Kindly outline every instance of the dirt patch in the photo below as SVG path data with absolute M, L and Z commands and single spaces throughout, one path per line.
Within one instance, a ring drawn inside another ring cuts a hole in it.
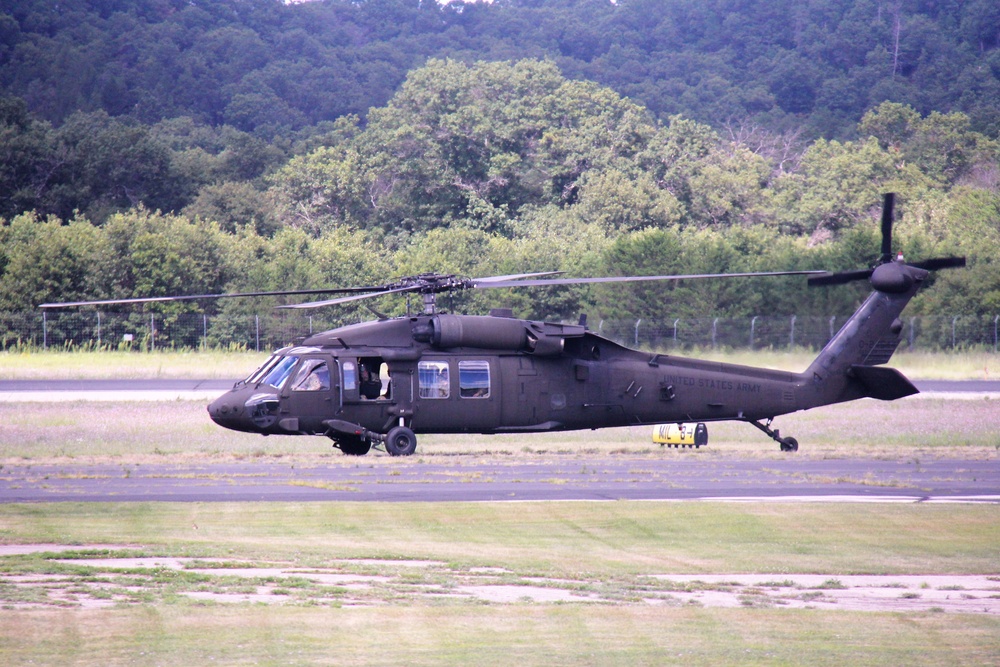
M 796 575 L 740 575 L 654 575 L 654 579 L 682 589 L 674 593 L 679 599 L 706 606 L 811 608 L 856 611 L 938 611 L 1000 615 L 1000 577 L 979 575 Z
M 638 575 L 623 581 L 526 577 L 501 567 L 456 568 L 439 561 L 341 559 L 318 567 L 302 567 L 292 563 L 252 563 L 221 558 L 159 557 L 114 557 L 131 548 L 117 545 L 62 546 L 52 545 L 6 545 L 0 548 L 5 573 L 0 574 L 0 605 L 7 609 L 73 607 L 82 609 L 186 599 L 217 604 L 317 604 L 333 606 L 374 606 L 394 603 L 450 600 L 491 604 L 637 604 L 677 606 L 803 608 L 855 611 L 936 612 L 1000 615 L 1000 576 L 970 575 L 877 575 L 795 574 Z M 80 558 L 56 556 L 38 561 L 37 554 L 56 554 L 78 551 Z M 18 572 L 18 564 L 31 557 L 30 571 Z

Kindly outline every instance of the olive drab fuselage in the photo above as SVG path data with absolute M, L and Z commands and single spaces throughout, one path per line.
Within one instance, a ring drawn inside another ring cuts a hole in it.
M 560 325 L 494 317 L 440 315 L 379 321 L 336 329 L 307 339 L 302 345 L 279 350 L 260 371 L 212 404 L 209 411 L 219 424 L 239 430 L 272 434 L 330 434 L 330 420 L 354 424 L 370 432 L 383 433 L 402 422 L 418 433 L 484 433 L 568 430 L 689 420 L 761 418 L 796 410 L 795 374 L 643 353 L 622 346 L 575 325 Z M 327 372 L 329 381 L 312 379 Z
M 347 453 L 366 453 L 371 444 L 401 437 L 411 454 L 416 433 L 499 433 L 556 431 L 677 422 L 741 420 L 755 425 L 790 450 L 798 444 L 770 429 L 770 421 L 778 415 L 868 396 L 890 401 L 917 391 L 897 370 L 882 367 L 899 343 L 899 315 L 928 272 L 901 264 L 908 277 L 905 289 L 877 288 L 804 373 L 794 373 L 644 352 L 627 348 L 587 330 L 585 326 L 526 321 L 503 315 L 477 316 L 434 314 L 373 321 L 332 330 L 306 338 L 301 345 L 278 350 L 260 369 L 208 406 L 213 420 L 226 428 L 262 434 L 327 435 Z

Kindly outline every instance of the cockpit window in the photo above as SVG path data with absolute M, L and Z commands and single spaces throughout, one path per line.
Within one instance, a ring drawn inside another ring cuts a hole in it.
M 330 375 L 327 363 L 321 359 L 305 359 L 296 375 L 295 379 L 292 385 L 293 391 L 321 391 L 330 389 Z
M 264 363 L 249 376 L 245 379 L 244 383 L 248 385 L 254 385 L 262 379 L 273 367 L 276 362 L 280 359 L 280 355 L 271 355 Z
M 298 360 L 298 356 L 286 356 L 281 358 L 279 362 L 273 366 L 263 379 L 263 383 L 280 389 L 283 385 Z

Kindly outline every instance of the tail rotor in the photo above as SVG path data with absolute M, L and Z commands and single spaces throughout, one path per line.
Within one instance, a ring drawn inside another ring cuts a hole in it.
M 895 193 L 886 193 L 883 198 L 883 204 L 881 220 L 881 253 L 873 268 L 833 273 L 829 273 L 808 278 L 808 285 L 813 286 L 838 285 L 860 280 L 871 279 L 878 269 L 882 266 L 890 263 L 930 271 L 949 268 L 957 268 L 966 266 L 966 257 L 947 257 L 933 258 L 917 262 L 909 263 L 903 262 L 901 254 L 896 260 L 892 254 L 892 230 L 894 219 Z

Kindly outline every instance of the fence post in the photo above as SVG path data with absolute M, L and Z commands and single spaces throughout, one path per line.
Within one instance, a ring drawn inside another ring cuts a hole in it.
M 719 318 L 715 318 L 713 321 L 712 332 L 712 345 L 713 349 L 717 349 L 717 324 Z
M 956 334 L 957 322 L 958 316 L 954 316 L 952 322 L 952 349 L 955 349 L 956 345 Z
M 155 314 L 150 314 L 150 350 L 151 352 L 155 351 Z
M 207 314 L 203 314 L 203 350 L 207 350 L 208 345 L 207 336 Z
M 260 336 L 259 315 L 255 315 L 255 332 L 256 348 L 256 352 L 260 353 Z
M 830 339 L 834 338 L 835 332 L 835 324 L 836 316 L 831 316 L 829 321 L 829 325 Z
M 795 331 L 796 315 L 791 316 L 790 331 L 790 344 L 789 349 L 793 349 L 795 344 Z
M 43 310 L 42 312 L 43 316 L 43 349 L 47 351 L 47 311 Z
M 678 324 L 680 320 L 679 318 L 674 320 L 673 327 L 673 338 L 674 348 L 678 347 L 677 346 L 678 338 L 677 332 L 678 334 Z
M 1000 314 L 994 318 L 994 353 L 998 352 L 998 321 L 1000 321 Z
M 96 311 L 97 323 L 97 347 L 100 348 L 101 346 L 101 318 L 100 311 Z
M 754 346 L 755 324 L 757 318 L 758 320 L 758 316 L 754 316 L 751 320 L 750 338 L 749 345 L 750 350 L 753 350 Z
M 635 346 L 638 347 L 639 345 L 639 327 L 642 320 L 638 319 L 635 324 L 635 333 L 634 338 Z

